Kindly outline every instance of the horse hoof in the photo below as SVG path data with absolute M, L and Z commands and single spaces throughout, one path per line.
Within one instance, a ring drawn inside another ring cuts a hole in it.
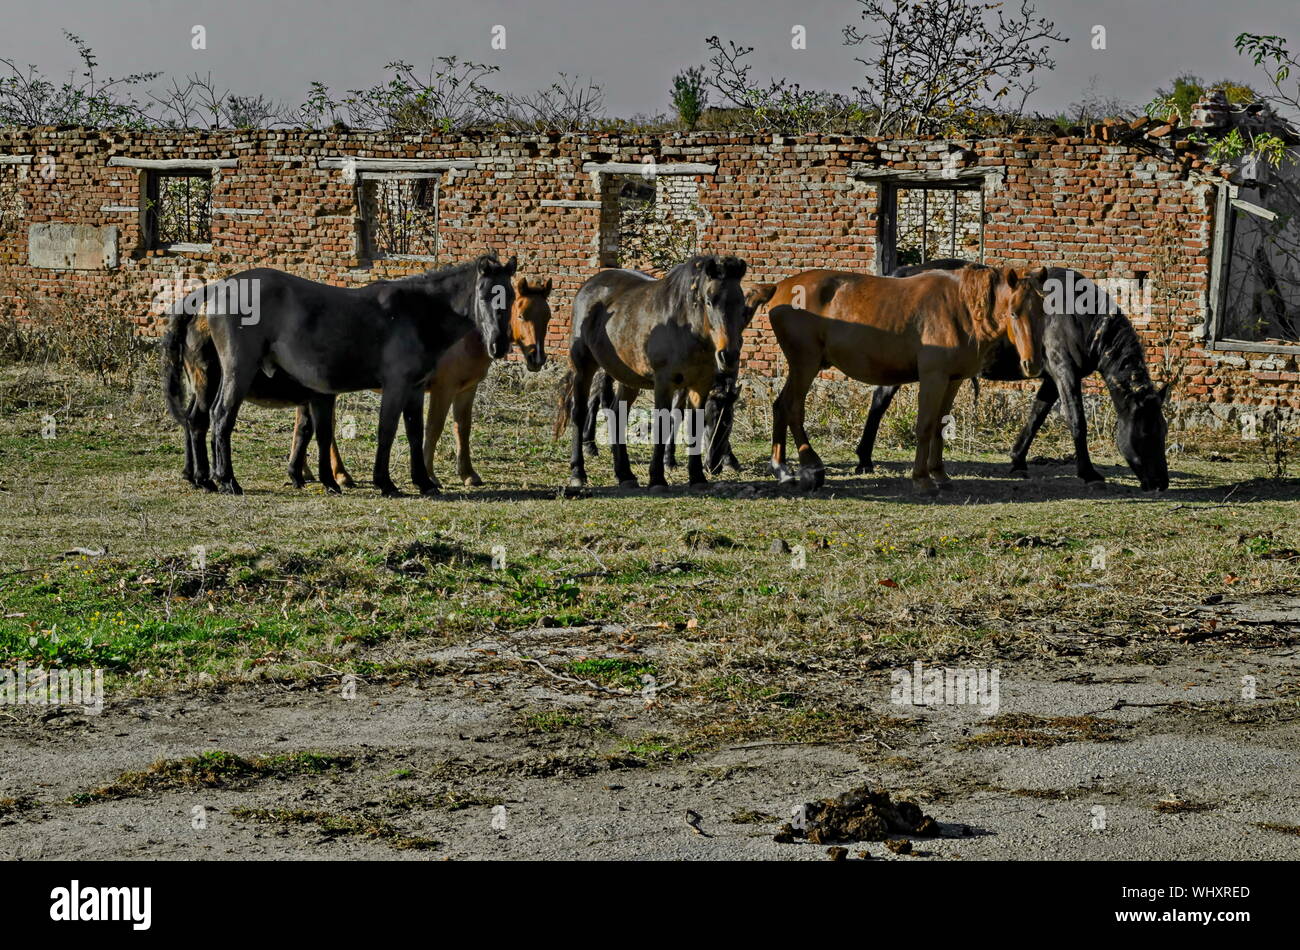
M 587 480 L 585 476 L 575 476 L 570 477 L 567 483 L 567 487 L 571 489 L 585 489 L 587 486 Z
M 346 488 L 355 488 L 355 482 L 349 474 L 337 479 L 338 484 Z
M 742 469 L 740 464 L 734 455 L 729 455 L 724 459 L 723 466 L 733 472 L 740 473 Z
M 854 473 L 861 475 L 874 473 L 874 464 L 871 462 L 860 462 L 855 468 Z
M 946 477 L 934 478 L 934 481 L 940 491 L 945 491 L 950 490 L 953 488 L 951 479 Z
M 824 485 L 825 474 L 823 468 L 819 467 L 814 468 L 804 467 L 800 470 L 798 480 L 800 489 L 804 491 L 815 491 Z
M 199 480 L 195 483 L 197 488 L 199 488 L 207 492 L 214 493 L 218 491 L 216 483 L 210 478 L 204 478 Z
M 656 483 L 649 486 L 649 491 L 654 494 L 666 494 L 669 489 L 667 483 Z
M 583 447 L 584 454 L 588 457 L 597 457 L 599 453 L 599 449 L 595 443 L 585 443 Z
M 1010 477 L 1024 479 L 1029 479 L 1029 474 L 1027 468 L 1021 468 L 1013 467 L 1009 472 Z
M 227 482 L 222 482 L 217 484 L 217 491 L 222 494 L 235 495 L 242 495 L 243 491 L 241 486 L 233 479 Z
M 463 484 L 470 487 L 479 487 L 484 484 L 483 480 L 476 474 L 463 477 Z
M 937 485 L 928 477 L 923 479 L 913 479 L 913 485 L 916 493 L 929 497 L 937 497 L 940 493 Z
M 620 480 L 618 488 L 625 490 L 634 490 L 639 488 L 639 481 L 635 478 Z
M 665 468 L 671 470 L 675 470 L 678 468 L 678 464 L 675 459 L 666 459 L 665 462 Z
M 323 487 L 326 494 L 333 495 L 341 495 L 342 491 L 340 487 L 336 482 L 331 484 L 324 484 Z
M 441 488 L 437 485 L 428 485 L 421 489 L 421 497 L 435 497 L 441 495 Z
M 387 486 L 381 485 L 376 487 L 378 487 L 383 497 L 388 498 L 399 498 L 404 497 L 404 493 L 394 485 Z

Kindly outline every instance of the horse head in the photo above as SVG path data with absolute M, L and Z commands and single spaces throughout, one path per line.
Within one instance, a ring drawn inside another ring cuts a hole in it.
M 477 261 L 472 306 L 472 317 L 492 358 L 499 359 L 505 356 L 511 343 L 510 325 L 515 293 L 512 279 L 517 267 L 517 260 L 513 256 L 503 265 L 494 253 L 482 255 Z
M 1037 377 L 1042 371 L 1044 349 L 1043 338 L 1045 319 L 1042 287 L 1045 269 L 1039 268 L 1022 277 L 1012 267 L 998 269 L 975 264 L 958 271 L 963 293 L 973 315 L 986 324 L 990 320 L 996 325 L 998 335 L 1007 337 L 1015 347 L 1020 358 L 1021 372 L 1027 377 Z
M 1134 398 L 1116 402 L 1118 414 L 1115 437 L 1117 447 L 1137 477 L 1143 491 L 1164 491 L 1169 483 L 1166 455 L 1167 424 L 1164 417 L 1163 408 L 1168 396 L 1168 383 L 1157 389 L 1150 389 L 1134 394 Z
M 696 288 L 706 316 L 708 332 L 715 349 L 715 363 L 719 373 L 734 372 L 738 369 L 743 331 L 749 319 L 746 313 L 746 301 L 740 283 L 746 272 L 747 264 L 737 257 L 721 257 L 714 255 L 697 258 L 695 264 L 697 271 Z
M 524 357 L 528 371 L 535 372 L 547 362 L 544 344 L 551 316 L 548 297 L 553 287 L 553 281 L 548 278 L 544 284 L 529 284 L 527 278 L 520 276 L 515 281 L 515 298 L 510 318 L 510 331 L 512 339 Z

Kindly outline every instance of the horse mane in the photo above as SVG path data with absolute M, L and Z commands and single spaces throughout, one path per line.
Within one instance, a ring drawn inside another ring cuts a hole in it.
M 1096 314 L 1088 331 L 1088 345 L 1096 357 L 1098 370 L 1115 398 L 1124 398 L 1126 402 L 1137 403 L 1159 398 L 1158 391 L 1150 375 L 1146 360 L 1145 350 L 1131 321 L 1106 290 L 1084 275 L 1075 271 L 1075 279 L 1087 279 L 1097 287 L 1100 313 Z
M 674 312 L 689 312 L 692 305 L 698 301 L 699 287 L 697 277 L 701 275 L 704 263 L 716 255 L 695 255 L 675 266 L 662 278 L 657 289 L 666 296 Z M 725 278 L 743 266 L 737 257 L 728 256 L 719 258 Z
M 443 290 L 448 283 L 457 282 L 470 272 L 476 273 L 480 265 L 484 263 L 499 265 L 499 260 L 495 254 L 485 254 L 467 261 L 440 268 L 432 268 L 422 273 L 394 279 L 390 283 L 405 288 L 436 292 Z

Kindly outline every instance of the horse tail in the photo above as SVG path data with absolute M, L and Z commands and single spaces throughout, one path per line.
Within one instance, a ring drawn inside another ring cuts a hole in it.
M 567 371 L 561 386 L 561 391 L 557 404 L 553 430 L 553 440 L 557 440 L 562 436 L 569 421 L 574 396 L 575 380 L 575 372 L 571 369 Z
M 183 305 L 173 306 L 169 315 L 167 327 L 161 343 L 161 368 L 164 393 L 169 411 L 175 420 L 184 427 L 188 424 L 186 401 L 182 383 L 183 360 L 182 353 L 191 316 Z

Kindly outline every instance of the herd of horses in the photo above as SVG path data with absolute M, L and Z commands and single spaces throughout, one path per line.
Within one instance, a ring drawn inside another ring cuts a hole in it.
M 872 451 L 881 418 L 900 385 L 919 383 L 913 485 L 932 496 L 951 484 L 943 463 L 943 423 L 964 380 L 1042 378 L 1029 418 L 1012 451 L 1012 472 L 1024 475 L 1029 444 L 1058 398 L 1074 437 L 1078 476 L 1089 483 L 1103 480 L 1089 460 L 1081 383 L 1099 371 L 1116 408 L 1116 444 L 1145 491 L 1166 489 L 1164 391 L 1152 384 L 1140 341 L 1129 319 L 1099 291 L 1097 307 L 1045 307 L 1047 281 L 1089 282 L 1087 276 L 1055 267 L 1026 272 L 951 259 L 902 268 L 887 277 L 828 270 L 808 270 L 775 283 L 743 287 L 747 264 L 734 256 L 696 255 L 659 278 L 626 269 L 602 269 L 579 288 L 573 300 L 567 372 L 557 412 L 556 434 L 572 425 L 569 489 L 586 487 L 585 455 L 596 455 L 595 418 L 615 406 L 630 407 L 643 389 L 653 392 L 654 419 L 682 419 L 691 446 L 687 467 L 691 487 L 702 487 L 722 466 L 738 467 L 729 438 L 744 333 L 756 313 L 765 309 L 788 366 L 784 386 L 774 402 L 771 471 L 779 481 L 812 490 L 824 483 L 824 466 L 805 428 L 805 402 L 815 377 L 829 367 L 877 387 L 857 451 L 859 473 L 873 471 Z M 335 402 L 338 394 L 369 389 L 381 392 L 373 483 L 384 495 L 399 495 L 388 465 L 399 418 L 403 421 L 410 449 L 410 480 L 423 495 L 439 492 L 432 458 L 450 409 L 457 439 L 457 476 L 468 485 L 481 484 L 470 457 L 473 397 L 492 364 L 516 346 L 531 372 L 544 366 L 552 284 L 517 276 L 517 261 L 489 253 L 462 264 L 353 289 L 334 287 L 267 268 L 246 271 L 225 280 L 253 282 L 256 317 L 228 311 L 209 287 L 197 289 L 171 307 L 162 346 L 163 382 L 168 408 L 187 434 L 184 477 L 198 488 L 239 494 L 231 459 L 231 437 L 243 401 L 298 409 L 287 473 L 298 488 L 310 477 L 306 454 L 313 436 L 318 446 L 318 479 L 329 493 L 353 484 L 335 441 Z M 655 426 L 648 483 L 651 492 L 666 489 L 665 468 L 674 464 L 675 426 Z M 636 488 L 625 434 L 614 427 L 609 440 L 614 472 L 621 487 Z M 787 433 L 795 438 L 798 472 L 786 456 Z

